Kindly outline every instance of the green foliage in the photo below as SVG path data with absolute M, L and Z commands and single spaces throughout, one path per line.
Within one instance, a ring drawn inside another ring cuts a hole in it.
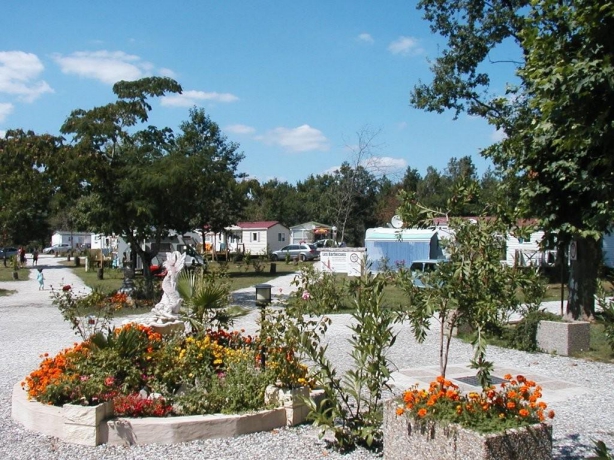
M 119 403 L 119 415 L 146 416 L 168 416 L 171 406 L 174 414 L 189 415 L 212 413 L 238 413 L 263 409 L 265 388 L 285 378 L 273 360 L 266 368 L 259 367 L 261 348 L 258 341 L 237 331 L 229 332 L 222 330 L 211 331 L 186 337 L 178 335 L 162 336 L 147 326 L 129 324 L 121 328 L 98 333 L 51 358 L 45 355 L 41 365 L 25 379 L 24 386 L 30 397 L 45 403 L 60 405 L 68 402 L 89 405 L 112 399 Z M 302 371 L 306 376 L 306 367 Z
M 474 221 L 451 217 L 448 224 L 453 236 L 449 239 L 441 241 L 449 260 L 438 265 L 437 270 L 421 275 L 421 281 L 426 287 L 418 287 L 414 282 L 414 275 L 402 266 L 397 275 L 397 283 L 408 295 L 407 318 L 410 322 L 417 340 L 423 341 L 430 326 L 430 320 L 434 315 L 440 322 L 440 373 L 445 376 L 453 329 L 459 325 L 469 325 L 475 332 L 473 365 L 477 370 L 483 384 L 488 385 L 490 363 L 485 360 L 486 340 L 485 333 L 488 328 L 502 323 L 509 313 L 520 309 L 519 292 L 532 302 L 539 302 L 539 294 L 544 290 L 538 286 L 541 282 L 535 272 L 521 270 L 500 264 L 500 256 L 506 240 L 501 236 L 507 233 L 507 226 L 501 220 L 485 218 Z M 405 194 L 399 213 L 407 226 L 415 225 L 427 226 L 438 212 L 420 205 L 411 194 Z M 458 195 L 452 196 L 448 202 L 449 208 L 469 198 L 471 188 L 459 189 Z
M 533 352 L 539 351 L 536 338 L 538 326 L 540 321 L 561 321 L 561 316 L 541 310 L 530 310 L 523 317 L 513 328 L 511 333 L 507 339 L 508 346 L 522 351 Z
M 178 282 L 178 290 L 184 301 L 184 308 L 181 315 L 191 326 L 193 332 L 203 332 L 209 328 L 228 327 L 233 322 L 226 309 L 230 301 L 230 285 L 226 271 L 205 271 L 196 269 L 191 271 L 183 271 Z
M 274 381 L 274 375 L 271 371 L 254 368 L 255 354 L 249 354 L 234 361 L 226 368 L 225 372 L 212 372 L 193 385 L 188 386 L 187 390 L 179 394 L 175 399 L 178 408 L 177 412 L 181 415 L 222 413 L 227 414 L 233 414 L 259 410 L 264 407 L 264 395 L 266 387 Z
M 43 241 L 47 238 L 49 227 L 47 220 L 52 208 L 52 198 L 58 184 L 54 183 L 50 166 L 56 157 L 61 154 L 61 139 L 47 134 L 38 135 L 31 131 L 15 130 L 8 130 L 4 136 L 0 136 L 0 204 L 0 247 L 12 244 L 27 244 L 31 241 Z
M 593 440 L 594 444 L 594 456 L 588 457 L 587 456 L 587 460 L 613 460 L 614 456 L 611 455 L 610 451 L 604 442 L 600 440 Z
M 318 270 L 312 265 L 302 265 L 300 270 L 292 282 L 297 288 L 289 302 L 312 314 L 321 314 L 338 311 L 348 307 L 346 300 L 349 296 L 349 288 L 345 278 L 337 276 L 333 273 Z
M 59 309 L 65 321 L 69 322 L 76 334 L 80 335 L 83 340 L 106 329 L 114 315 L 115 309 L 115 305 L 109 301 L 104 293 L 97 289 L 93 289 L 90 294 L 87 295 L 74 292 L 70 285 L 63 286 L 58 289 L 53 289 L 51 293 L 52 300 L 52 304 Z
M 603 325 L 605 337 L 613 352 L 614 350 L 614 302 L 611 296 L 612 292 L 606 292 L 601 283 L 598 284 L 598 298 L 597 302 L 601 310 L 596 313 L 595 318 L 598 323 Z
M 381 449 L 382 434 L 381 427 L 382 414 L 381 409 L 382 395 L 390 375 L 390 365 L 385 352 L 395 343 L 396 335 L 391 328 L 397 318 L 396 314 L 385 306 L 383 300 L 384 278 L 366 273 L 352 284 L 348 292 L 353 299 L 355 309 L 350 342 L 352 347 L 350 370 L 340 375 L 327 356 L 326 332 L 331 323 L 331 319 L 318 313 L 328 306 L 328 289 L 319 290 L 315 287 L 319 282 L 312 282 L 311 273 L 304 271 L 298 285 L 312 289 L 308 291 L 299 288 L 296 302 L 291 302 L 286 310 L 278 313 L 274 321 L 270 321 L 267 327 L 283 334 L 295 344 L 297 351 L 315 364 L 315 369 L 312 375 L 318 385 L 324 389 L 325 396 L 320 406 L 309 400 L 311 417 L 315 425 L 334 433 L 337 447 L 343 451 L 362 445 L 375 449 Z
M 252 259 L 251 263 L 256 273 L 263 273 L 266 266 L 266 262 L 262 259 L 259 257 L 255 257 L 257 258 Z

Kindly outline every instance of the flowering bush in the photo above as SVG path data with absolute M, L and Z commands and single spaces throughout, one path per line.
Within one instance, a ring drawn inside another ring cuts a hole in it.
M 482 432 L 492 432 L 534 424 L 544 421 L 546 417 L 554 418 L 554 411 L 546 412 L 547 404 L 539 399 L 542 395 L 540 386 L 520 375 L 515 378 L 508 374 L 503 377 L 509 382 L 502 382 L 497 390 L 494 386 L 483 389 L 481 393 L 473 392 L 466 394 L 460 392 L 458 386 L 441 376 L 431 383 L 429 389 L 419 389 L 417 385 L 406 391 L 403 396 L 403 405 L 397 408 L 397 415 L 407 414 L 419 421 L 435 421 L 453 423 Z
M 286 374 L 288 367 L 280 366 L 274 358 L 267 359 L 266 370 L 260 367 L 260 339 L 244 335 L 239 331 L 211 330 L 191 336 L 162 336 L 147 326 L 131 323 L 104 333 L 98 332 L 83 342 L 61 352 L 54 357 L 43 355 L 41 365 L 27 377 L 22 384 L 29 397 L 46 404 L 61 405 L 67 403 L 94 405 L 107 400 L 115 400 L 117 415 L 143 416 L 165 416 L 171 412 L 179 414 L 199 414 L 217 412 L 238 412 L 258 409 L 264 407 L 264 391 L 266 386 L 278 382 L 296 381 L 306 376 L 306 368 L 293 360 L 294 372 Z M 156 393 L 161 395 L 154 403 L 150 397 L 141 397 L 142 389 L 150 395 Z
M 116 416 L 135 417 L 163 417 L 171 413 L 173 409 L 172 405 L 168 404 L 164 398 L 143 398 L 138 392 L 126 395 L 121 395 L 114 398 L 114 412 Z

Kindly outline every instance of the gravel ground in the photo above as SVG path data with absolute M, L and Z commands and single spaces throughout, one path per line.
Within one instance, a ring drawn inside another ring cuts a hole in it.
M 18 290 L 17 294 L 0 298 L 0 311 L 3 321 L 0 337 L 0 411 L 0 459 L 185 459 L 234 459 L 239 458 L 262 459 L 370 459 L 378 456 L 361 449 L 344 456 L 328 448 L 324 440 L 320 440 L 316 429 L 308 425 L 233 438 L 201 441 L 172 445 L 158 445 L 123 447 L 99 446 L 95 448 L 67 444 L 53 438 L 26 431 L 10 418 L 12 386 L 39 365 L 42 352 L 54 353 L 78 340 L 51 303 L 48 291 L 39 291 L 33 270 L 28 281 L 0 283 L 1 288 Z M 533 373 L 576 384 L 586 389 L 583 394 L 553 402 L 550 406 L 557 414 L 553 422 L 554 434 L 554 459 L 584 459 L 592 450 L 592 439 L 601 439 L 609 446 L 614 447 L 614 366 L 545 354 L 532 354 L 490 347 L 486 356 L 498 366 L 526 369 Z M 400 369 L 434 365 L 438 363 L 436 334 L 430 334 L 424 344 L 416 344 L 408 325 L 399 325 L 397 342 L 389 354 L 391 361 Z M 350 366 L 347 343 L 350 333 L 347 326 L 352 318 L 348 315 L 335 315 L 329 333 L 329 356 L 341 372 Z M 58 259 L 43 255 L 38 262 L 43 267 L 47 285 L 60 286 L 66 282 L 82 289 L 81 281 L 66 269 L 57 266 Z M 451 348 L 450 363 L 467 363 L 472 355 L 471 346 L 455 340 Z M 288 295 L 292 275 L 271 280 L 274 294 Z M 241 319 L 234 326 L 251 331 L 255 330 L 258 312 L 256 309 Z M 253 303 L 252 288 L 237 292 L 235 300 L 248 306 Z

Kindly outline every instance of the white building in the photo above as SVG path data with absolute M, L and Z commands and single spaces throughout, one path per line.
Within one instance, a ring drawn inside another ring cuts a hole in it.
M 92 244 L 92 232 L 82 232 L 60 231 L 55 231 L 51 238 L 51 245 L 69 244 L 73 248 L 78 248 L 87 247 Z

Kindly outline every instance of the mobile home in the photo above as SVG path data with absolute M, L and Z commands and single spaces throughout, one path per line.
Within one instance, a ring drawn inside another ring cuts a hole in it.
M 399 264 L 410 265 L 414 260 L 423 259 L 442 259 L 444 255 L 440 245 L 437 231 L 430 229 L 409 229 L 381 228 L 375 228 L 366 230 L 365 244 L 367 255 L 367 264 L 374 273 L 382 270 L 384 261 L 392 268 Z

